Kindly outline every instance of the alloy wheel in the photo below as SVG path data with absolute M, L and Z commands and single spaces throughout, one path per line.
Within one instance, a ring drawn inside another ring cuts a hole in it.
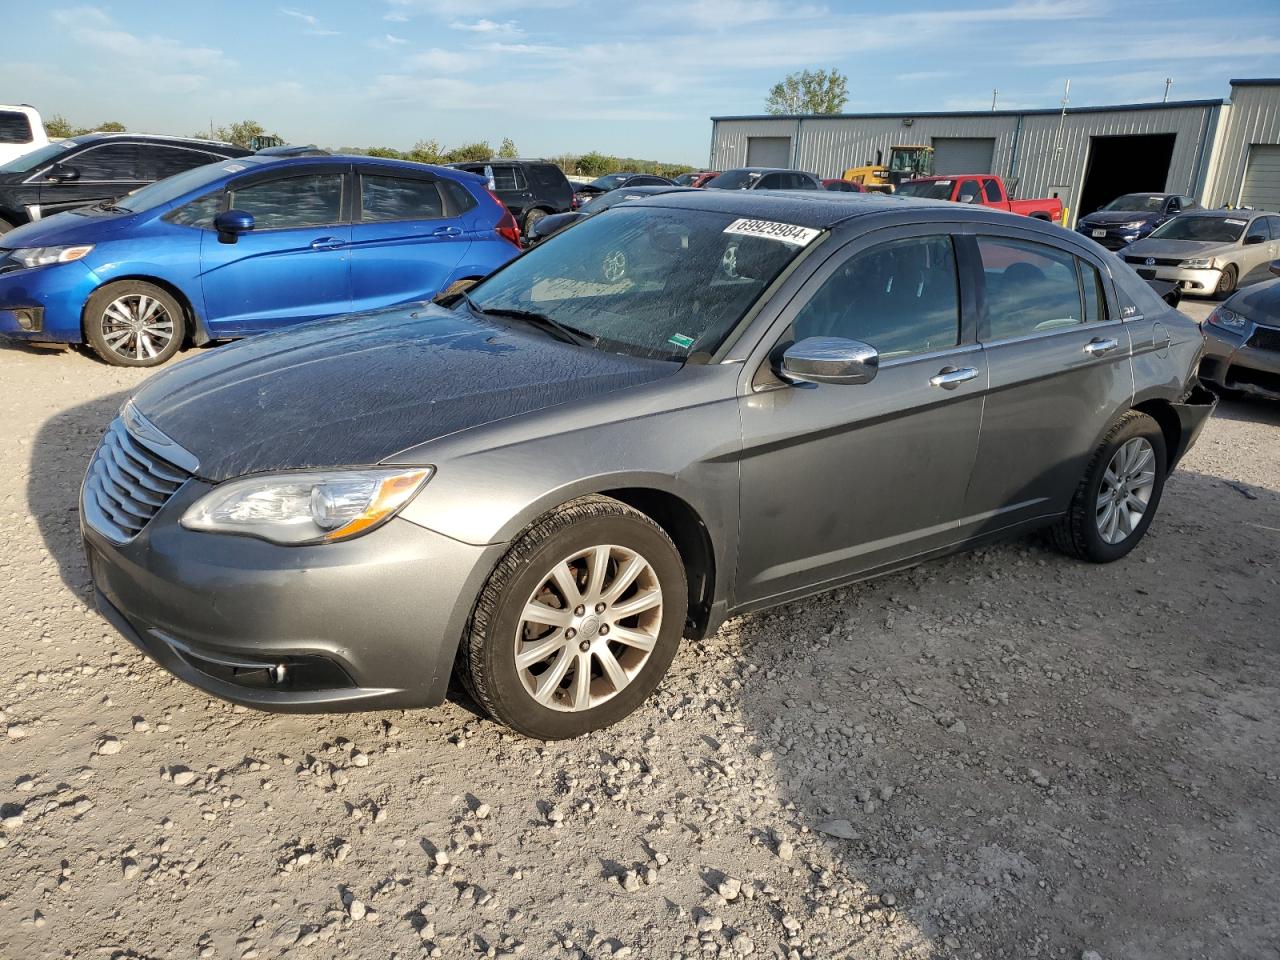
M 145 294 L 131 293 L 116 298 L 104 310 L 100 320 L 103 339 L 110 351 L 125 359 L 142 360 L 156 358 L 169 346 L 175 336 L 174 321 L 161 301 Z
M 1104 542 L 1114 545 L 1121 543 L 1133 533 L 1143 519 L 1155 487 L 1155 452 L 1150 442 L 1145 437 L 1133 437 L 1118 448 L 1105 470 L 1096 503 L 1096 515 L 1097 529 Z
M 658 640 L 663 615 L 663 593 L 654 567 L 639 552 L 617 545 L 595 545 L 564 558 L 548 570 L 525 603 L 515 635 L 515 665 L 526 692 L 540 705 L 557 711 L 578 712 L 599 706 L 626 688 L 644 668 Z

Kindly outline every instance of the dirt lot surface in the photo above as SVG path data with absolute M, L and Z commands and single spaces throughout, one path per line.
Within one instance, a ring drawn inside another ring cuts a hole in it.
M 1280 958 L 1280 405 L 1226 401 L 1170 485 L 1150 535 L 1128 559 L 1109 567 L 1082 566 L 1034 540 L 1022 540 L 732 622 L 699 647 L 686 646 L 658 695 L 620 726 L 568 744 L 540 744 L 508 735 L 458 701 L 430 711 L 315 717 L 260 715 L 210 700 L 144 660 L 93 611 L 77 535 L 76 488 L 101 431 L 142 374 L 109 368 L 79 353 L 45 354 L 0 345 L 0 805 L 0 958 L 534 957 L 1073 958 Z

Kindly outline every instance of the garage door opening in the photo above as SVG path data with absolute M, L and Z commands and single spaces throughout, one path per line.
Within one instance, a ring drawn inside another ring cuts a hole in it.
M 939 175 L 951 175 L 985 173 L 991 173 L 995 143 L 995 138 L 949 138 L 933 137 L 932 142 L 935 152 L 935 173 Z
M 1280 145 L 1252 144 L 1250 148 L 1248 163 L 1239 201 L 1240 206 L 1272 211 L 1280 211 Z
M 791 164 L 791 137 L 749 137 L 747 144 L 747 167 L 770 167 L 789 168 Z
M 1146 135 L 1097 136 L 1090 138 L 1090 150 L 1078 210 L 1080 216 L 1091 213 L 1122 194 L 1136 192 L 1165 192 L 1176 134 L 1152 134 Z

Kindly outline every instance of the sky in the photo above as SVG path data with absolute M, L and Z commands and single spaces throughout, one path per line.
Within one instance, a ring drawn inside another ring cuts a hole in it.
M 708 159 L 712 115 L 762 114 L 769 87 L 791 71 L 833 66 L 849 76 L 848 111 L 989 110 L 995 88 L 1000 108 L 1056 107 L 1070 78 L 1072 106 L 1158 101 L 1171 77 L 1170 99 L 1224 98 L 1231 78 L 1280 76 L 1280 5 L 1273 0 L 1235 0 L 1223 6 L 1185 0 L 1021 0 L 810 3 L 806 0 L 685 0 L 602 4 L 557 0 L 253 0 L 153 3 L 129 0 L 83 5 L 2 1 L 9 53 L 0 64 L 0 102 L 33 104 L 46 115 L 61 114 L 80 127 L 116 119 L 132 130 L 181 134 L 251 118 L 295 143 L 408 148 L 423 138 L 449 145 L 511 137 L 525 156 L 599 152 L 697 165 Z

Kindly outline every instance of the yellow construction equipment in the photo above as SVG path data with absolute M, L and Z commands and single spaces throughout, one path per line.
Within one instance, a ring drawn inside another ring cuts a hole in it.
M 903 181 L 919 177 L 932 176 L 934 171 L 934 148 L 928 145 L 898 145 L 890 148 L 889 164 L 883 165 L 883 152 L 877 151 L 876 162 L 844 170 L 842 178 L 863 185 L 868 191 L 891 192 Z

